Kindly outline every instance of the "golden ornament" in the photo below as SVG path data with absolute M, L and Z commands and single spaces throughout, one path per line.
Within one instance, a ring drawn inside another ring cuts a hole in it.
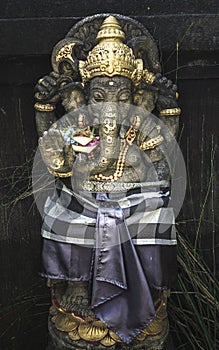
M 66 332 L 70 332 L 74 330 L 78 327 L 78 323 L 71 314 L 61 314 L 61 313 L 57 315 L 55 321 L 55 325 L 58 330 Z
M 100 321 L 92 321 L 94 322 L 85 323 L 81 323 L 78 328 L 78 331 L 80 338 L 86 341 L 99 341 L 103 339 L 106 335 L 108 332 L 108 330 L 106 326 Z
M 115 17 L 109 16 L 104 21 L 97 35 L 96 39 L 98 43 L 88 54 L 86 61 L 79 61 L 79 69 L 82 79 L 83 84 L 95 77 L 104 76 L 112 77 L 117 75 L 129 78 L 133 83 L 135 85 L 139 85 L 142 80 L 149 84 L 152 84 L 154 80 L 154 74 L 143 68 L 143 63 L 142 59 L 136 59 L 132 49 L 124 43 L 125 39 L 125 34 Z
M 115 344 L 116 342 L 116 341 L 112 339 L 109 335 L 108 333 L 100 342 L 100 344 L 105 345 L 103 346 L 109 347 Z
M 146 334 L 143 332 L 141 332 L 135 339 L 138 341 L 144 341 L 146 337 Z
M 162 321 L 157 319 L 156 317 L 143 331 L 142 329 L 142 333 L 149 336 L 153 336 L 157 335 L 161 333 L 163 329 L 163 323 Z
M 80 340 L 80 337 L 78 333 L 77 329 L 74 330 L 68 333 L 69 338 L 72 340 L 77 341 L 75 340 Z
M 111 338 L 117 342 L 123 342 L 118 335 L 111 330 L 109 330 L 109 334 Z

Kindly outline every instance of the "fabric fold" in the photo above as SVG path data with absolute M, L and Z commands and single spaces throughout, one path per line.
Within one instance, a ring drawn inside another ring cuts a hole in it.
M 148 283 L 133 244 L 126 225 L 121 207 L 115 202 L 109 201 L 106 196 L 102 196 L 99 206 L 96 227 L 96 239 L 94 263 L 93 276 L 92 297 L 91 306 L 97 316 L 125 342 L 129 344 L 141 331 L 145 327 L 152 321 L 155 315 L 155 311 L 153 302 Z

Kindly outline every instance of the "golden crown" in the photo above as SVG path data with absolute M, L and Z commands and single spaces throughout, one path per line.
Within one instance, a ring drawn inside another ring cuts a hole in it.
M 85 83 L 93 78 L 97 76 L 106 76 L 111 77 L 117 75 L 123 76 L 131 79 L 134 85 L 138 85 L 142 79 L 151 85 L 154 79 L 154 75 L 146 70 L 143 70 L 143 61 L 140 59 L 136 59 L 132 49 L 124 43 L 125 39 L 125 34 L 122 30 L 116 18 L 112 16 L 108 16 L 104 21 L 97 35 L 96 39 L 98 43 L 88 54 L 86 61 L 79 61 L 79 69 L 82 79 L 82 83 Z

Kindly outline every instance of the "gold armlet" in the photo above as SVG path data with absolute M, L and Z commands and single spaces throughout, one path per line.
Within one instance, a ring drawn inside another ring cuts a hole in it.
M 150 72 L 146 69 L 144 69 L 142 75 L 143 75 L 143 79 L 146 83 L 151 85 L 153 83 L 155 79 L 155 75 L 151 72 Z
M 178 108 L 173 108 L 161 110 L 160 113 L 161 116 L 177 116 L 181 114 L 181 109 L 177 107 Z
M 55 177 L 64 178 L 70 177 L 74 174 L 73 173 L 72 171 L 65 173 L 60 173 L 53 170 L 49 168 L 47 168 L 49 173 L 55 176 Z
M 55 110 L 56 107 L 54 105 L 48 104 L 41 104 L 37 102 L 34 104 L 34 108 L 38 111 L 45 112 L 50 112 L 54 110 Z
M 164 139 L 163 136 L 159 135 L 158 136 L 142 143 L 139 148 L 142 150 L 145 150 L 152 149 L 158 146 L 162 143 Z

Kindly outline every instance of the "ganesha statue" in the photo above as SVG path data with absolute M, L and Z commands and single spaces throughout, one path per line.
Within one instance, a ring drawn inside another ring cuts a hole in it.
M 170 158 L 174 152 L 172 140 L 177 136 L 180 109 L 177 103 L 177 88 L 170 80 L 162 76 L 156 44 L 146 28 L 141 24 L 126 16 L 101 14 L 85 18 L 73 26 L 65 38 L 54 47 L 52 54 L 52 72 L 38 81 L 35 94 L 36 123 L 39 135 L 39 148 L 50 177 L 55 181 L 54 193 L 45 201 L 42 230 L 43 244 L 43 276 L 47 278 L 53 300 L 49 315 L 50 349 L 163 349 L 168 332 L 167 299 L 176 279 L 176 239 L 173 210 L 170 206 L 171 176 Z

